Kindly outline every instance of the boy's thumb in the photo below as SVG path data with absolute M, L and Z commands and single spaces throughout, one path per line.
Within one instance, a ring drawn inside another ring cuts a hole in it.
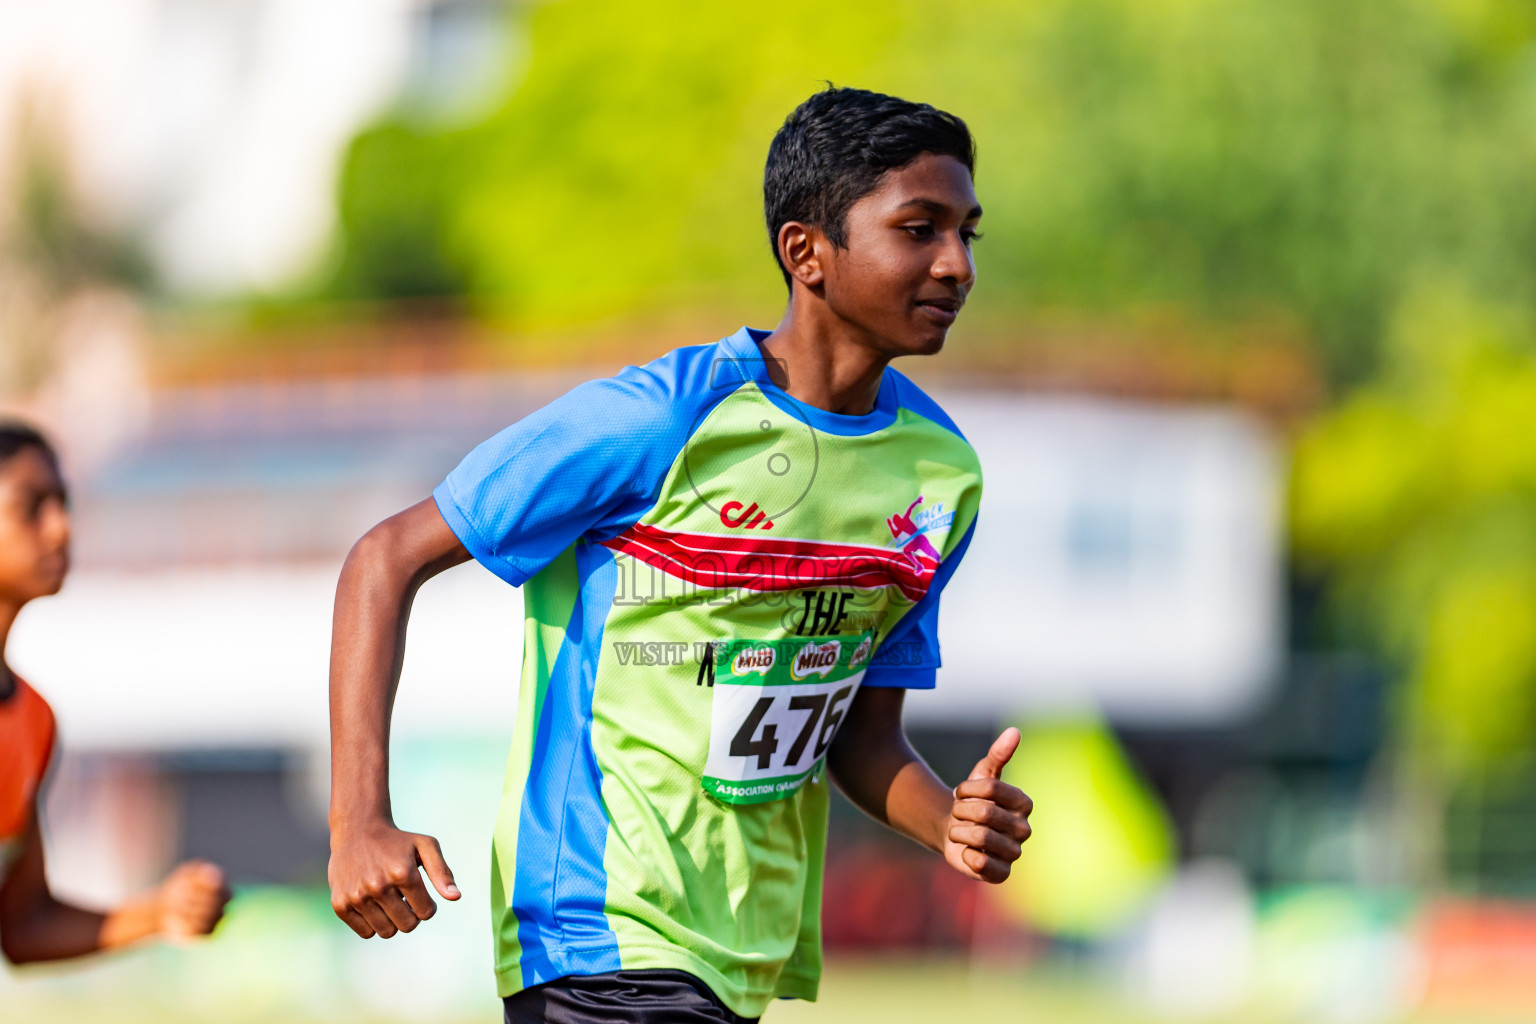
M 988 752 L 976 765 L 969 777 L 971 779 L 1000 778 L 1003 769 L 1016 751 L 1021 741 L 1021 734 L 1017 728 L 1009 727 L 1003 731 L 991 746 Z
M 440 895 L 449 900 L 456 900 L 460 898 L 461 893 L 454 881 L 452 873 L 447 864 L 437 840 L 431 836 L 419 835 L 416 844 L 419 859 L 430 880 Z

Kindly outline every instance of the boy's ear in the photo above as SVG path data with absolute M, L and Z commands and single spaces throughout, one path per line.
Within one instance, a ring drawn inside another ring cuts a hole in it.
M 828 243 L 821 232 L 800 222 L 790 221 L 780 227 L 777 240 L 780 258 L 791 276 L 804 286 L 814 288 L 822 284 L 824 277 L 821 255 Z

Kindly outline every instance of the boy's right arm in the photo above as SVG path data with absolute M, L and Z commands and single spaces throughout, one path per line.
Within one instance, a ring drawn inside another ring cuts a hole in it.
M 331 855 L 328 872 L 334 911 L 361 937 L 391 937 L 398 931 L 408 932 L 435 913 L 436 906 L 418 873 L 423 868 L 442 897 L 453 901 L 461 897 L 435 838 L 398 830 L 392 819 L 388 787 L 388 747 L 391 710 L 403 659 L 407 621 L 415 592 L 429 578 L 471 558 L 430 497 L 372 528 L 351 550 L 340 574 L 335 605 L 330 672 L 332 779 L 330 813 Z

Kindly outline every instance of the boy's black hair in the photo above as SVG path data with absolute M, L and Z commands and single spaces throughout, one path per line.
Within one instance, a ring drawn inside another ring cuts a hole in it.
M 56 467 L 60 464 L 56 451 L 44 435 L 36 429 L 25 423 L 13 420 L 0 420 L 0 465 L 7 463 L 15 456 L 23 451 L 30 449 L 39 451 Z
M 811 96 L 790 114 L 769 147 L 764 176 L 764 208 L 771 245 L 787 285 L 792 279 L 778 256 L 778 232 L 785 223 L 795 221 L 819 227 L 838 248 L 846 248 L 846 216 L 850 206 L 875 189 L 885 173 L 905 166 L 924 153 L 955 157 L 974 175 L 976 144 L 962 119 L 928 105 L 862 89 L 829 87 Z

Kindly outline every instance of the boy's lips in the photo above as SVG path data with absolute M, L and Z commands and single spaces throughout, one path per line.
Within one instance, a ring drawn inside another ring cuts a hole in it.
M 963 304 L 963 300 L 948 298 L 932 298 L 919 300 L 917 304 L 921 310 L 936 322 L 946 326 L 954 322 Z

